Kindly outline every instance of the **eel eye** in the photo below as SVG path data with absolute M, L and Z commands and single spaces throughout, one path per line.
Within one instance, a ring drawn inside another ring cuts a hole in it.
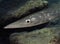
M 31 21 L 32 20 L 28 19 L 27 18 L 26 23 L 30 23 Z

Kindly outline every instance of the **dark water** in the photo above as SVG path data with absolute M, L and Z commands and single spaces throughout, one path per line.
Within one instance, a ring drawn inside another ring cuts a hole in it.
M 0 17 L 7 13 L 9 11 L 21 6 L 27 2 L 29 0 L 4 0 L 0 1 Z
M 60 0 L 48 0 L 49 4 L 49 6 L 55 3 L 56 3 L 60 2 Z
M 0 18 L 5 15 L 6 15 L 7 12 L 13 9 L 17 8 L 21 6 L 29 0 L 0 0 Z M 8 37 L 10 33 L 9 30 L 6 31 L 0 28 L 0 44 L 9 44 L 9 40 Z
M 14 9 L 20 6 L 22 6 L 27 0 L 22 1 L 24 0 L 3 0 L 1 1 L 0 2 L 0 15 L 1 13 L 0 17 L 2 14 L 3 16 L 5 12 L 6 15 L 7 11 L 8 11 L 12 9 Z M 1 29 L 0 32 L 0 44 L 9 44 L 9 39 L 8 39 L 10 34 L 14 32 L 21 32 L 21 30 L 23 31 L 25 30 L 19 29 L 17 29 L 13 30 L 15 29 L 11 30 L 13 29 L 9 30 L 5 30 Z M 58 0 L 47 0 L 49 1 L 49 5 L 47 6 L 50 6 L 55 3 L 58 3 L 60 1 Z M 27 29 L 29 28 L 25 28 Z M 14 2 L 14 3 L 13 4 L 13 2 Z M 21 2 L 21 3 L 20 4 L 20 2 Z M 14 6 L 14 4 L 15 4 L 15 5 Z M 32 30 L 32 29 L 31 28 L 31 30 Z M 28 30 L 28 31 L 29 31 L 30 30 Z M 21 4 L 22 4 L 22 5 L 21 5 Z

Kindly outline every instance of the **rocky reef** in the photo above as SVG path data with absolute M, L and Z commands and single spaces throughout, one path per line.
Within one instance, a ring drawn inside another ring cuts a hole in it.
M 59 26 L 57 27 L 44 28 L 42 29 L 31 31 L 32 32 L 27 32 L 15 33 L 11 34 L 9 39 L 10 39 L 11 44 L 60 44 L 60 27 Z
M 49 1 L 43 0 L 31 0 L 27 1 L 24 5 L 19 8 L 17 8 L 19 9 L 13 12 L 15 13 L 11 13 L 17 16 L 22 15 L 28 13 L 29 13 L 35 9 L 40 9 L 44 7 L 45 6 L 47 6 L 48 2 Z

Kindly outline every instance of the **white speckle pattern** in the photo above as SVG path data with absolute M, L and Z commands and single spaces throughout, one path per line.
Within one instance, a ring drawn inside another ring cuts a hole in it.
M 41 13 L 44 13 L 42 10 Z
M 41 18 L 43 16 L 38 16 Z
M 49 18 L 50 21 L 52 18 Z
M 47 14 L 48 18 L 50 15 L 48 12 Z
M 33 17 L 32 19 L 31 17 L 31 21 L 35 21 L 37 19 Z

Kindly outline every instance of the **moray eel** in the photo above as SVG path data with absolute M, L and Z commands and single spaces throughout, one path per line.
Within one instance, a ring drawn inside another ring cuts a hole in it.
M 58 3 L 59 4 L 52 5 L 52 6 L 48 8 L 41 11 L 35 13 L 27 16 L 19 20 L 8 25 L 4 27 L 5 29 L 8 28 L 21 28 L 34 26 L 48 22 L 50 22 L 60 17 L 59 13 L 60 15 L 60 10 L 58 5 L 60 4 Z M 56 6 L 55 7 L 55 5 L 56 5 Z M 56 10 L 56 8 L 57 8 L 57 9 Z

